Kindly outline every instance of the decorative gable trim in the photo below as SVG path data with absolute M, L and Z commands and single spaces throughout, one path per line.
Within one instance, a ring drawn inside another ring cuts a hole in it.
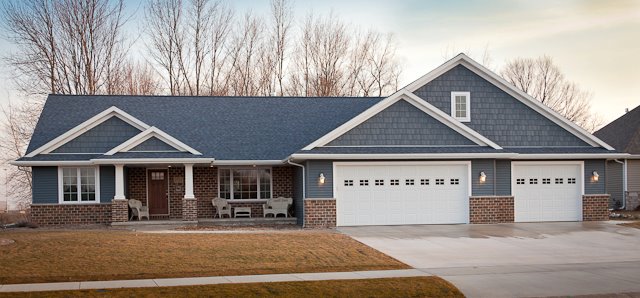
M 85 121 L 61 135 L 50 141 L 26 155 L 26 157 L 33 157 L 39 154 L 48 154 L 70 141 L 104 122 L 112 117 L 117 117 L 122 120 L 140 130 L 143 131 L 149 128 L 150 126 L 138 119 L 118 108 L 113 106 Z
M 135 136 L 105 153 L 105 155 L 112 155 L 119 152 L 127 152 L 140 144 L 153 137 L 158 139 L 170 146 L 181 152 L 189 152 L 195 155 L 201 155 L 203 154 L 196 150 L 175 138 L 156 127 L 152 126 Z
M 480 146 L 489 146 L 495 149 L 502 149 L 500 146 L 468 127 L 453 118 L 427 102 L 423 100 L 416 95 L 403 89 L 402 89 L 371 107 L 342 125 L 310 144 L 301 150 L 310 150 L 316 147 L 324 146 L 372 117 L 400 100 L 404 100 L 411 104 L 422 111 L 469 139 Z
M 609 145 L 559 114 L 526 93 L 511 84 L 501 77 L 462 53 L 446 62 L 437 68 L 421 77 L 404 88 L 409 92 L 415 92 L 420 88 L 458 65 L 462 65 L 479 76 L 491 83 L 516 99 L 574 135 L 580 139 L 594 147 L 602 147 L 608 150 L 616 150 Z

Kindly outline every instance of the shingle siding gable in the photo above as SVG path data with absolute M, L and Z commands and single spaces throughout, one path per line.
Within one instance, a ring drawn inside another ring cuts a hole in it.
M 476 145 L 475 143 L 460 134 L 417 108 L 406 101 L 400 100 L 326 145 L 331 146 L 408 146 L 412 145 L 439 146 Z
M 174 148 L 161 140 L 155 137 L 152 137 L 129 150 L 130 151 L 136 152 L 153 151 L 169 151 L 174 152 L 179 151 Z
M 452 69 L 413 92 L 420 97 L 449 115 L 451 114 L 451 91 L 470 91 L 471 122 L 463 123 L 503 147 L 516 146 L 591 146 L 579 138 L 532 109 L 517 100 L 499 88 L 474 73 L 462 65 L 458 65 Z
M 70 141 L 53 151 L 51 153 L 104 153 L 136 135 L 141 131 L 117 117 L 112 117 L 107 120 Z

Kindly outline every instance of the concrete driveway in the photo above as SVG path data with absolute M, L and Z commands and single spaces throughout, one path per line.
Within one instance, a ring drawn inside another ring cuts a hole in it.
M 468 297 L 517 297 L 579 295 L 640 292 L 640 230 L 619 226 L 612 222 L 573 222 L 569 223 L 527 223 L 484 225 L 447 225 L 340 227 L 339 231 L 416 268 L 440 276 L 453 283 Z

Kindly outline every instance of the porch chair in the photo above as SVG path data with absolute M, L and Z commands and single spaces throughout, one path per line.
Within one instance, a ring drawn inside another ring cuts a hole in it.
M 142 217 L 146 217 L 148 221 L 149 219 L 149 210 L 147 206 L 142 206 L 142 202 L 138 200 L 133 199 L 129 199 L 128 202 L 129 207 L 132 211 L 131 216 L 129 220 L 132 221 L 133 217 L 137 217 L 139 222 L 140 221 Z
M 288 210 L 292 203 L 293 199 L 291 198 L 277 197 L 279 198 L 273 198 L 268 200 L 263 206 L 264 217 L 267 217 L 268 214 L 273 214 L 274 217 L 277 217 L 278 214 L 284 214 L 288 218 Z
M 216 208 L 217 214 L 219 218 L 222 218 L 222 215 L 226 214 L 227 215 L 231 218 L 231 207 L 228 203 L 226 199 L 222 198 L 217 198 L 217 197 L 213 199 L 212 198 L 212 203 L 215 208 Z M 215 214 L 214 217 L 215 219 Z

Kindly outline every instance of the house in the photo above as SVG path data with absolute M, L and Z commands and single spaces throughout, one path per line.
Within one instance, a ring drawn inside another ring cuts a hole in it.
M 606 166 L 607 175 L 606 184 L 606 188 L 611 197 L 611 207 L 618 209 L 634 210 L 640 206 L 640 202 L 637 197 L 640 192 L 640 105 L 594 133 L 599 138 L 605 141 L 619 151 L 631 154 L 632 155 L 623 160 L 608 160 Z
M 226 198 L 235 207 L 250 207 L 253 216 L 262 216 L 262 205 L 266 199 L 280 196 L 293 198 L 293 213 L 299 224 L 309 227 L 368 225 L 433 224 L 607 220 L 609 195 L 605 192 L 606 162 L 627 156 L 562 117 L 465 55 L 460 54 L 387 98 L 214 97 L 130 96 L 87 96 L 49 95 L 25 156 L 12 163 L 33 168 L 33 185 L 32 219 L 40 224 L 103 223 L 128 221 L 127 199 L 138 199 L 150 208 L 151 217 L 189 221 L 215 216 L 211 201 L 215 197 Z

